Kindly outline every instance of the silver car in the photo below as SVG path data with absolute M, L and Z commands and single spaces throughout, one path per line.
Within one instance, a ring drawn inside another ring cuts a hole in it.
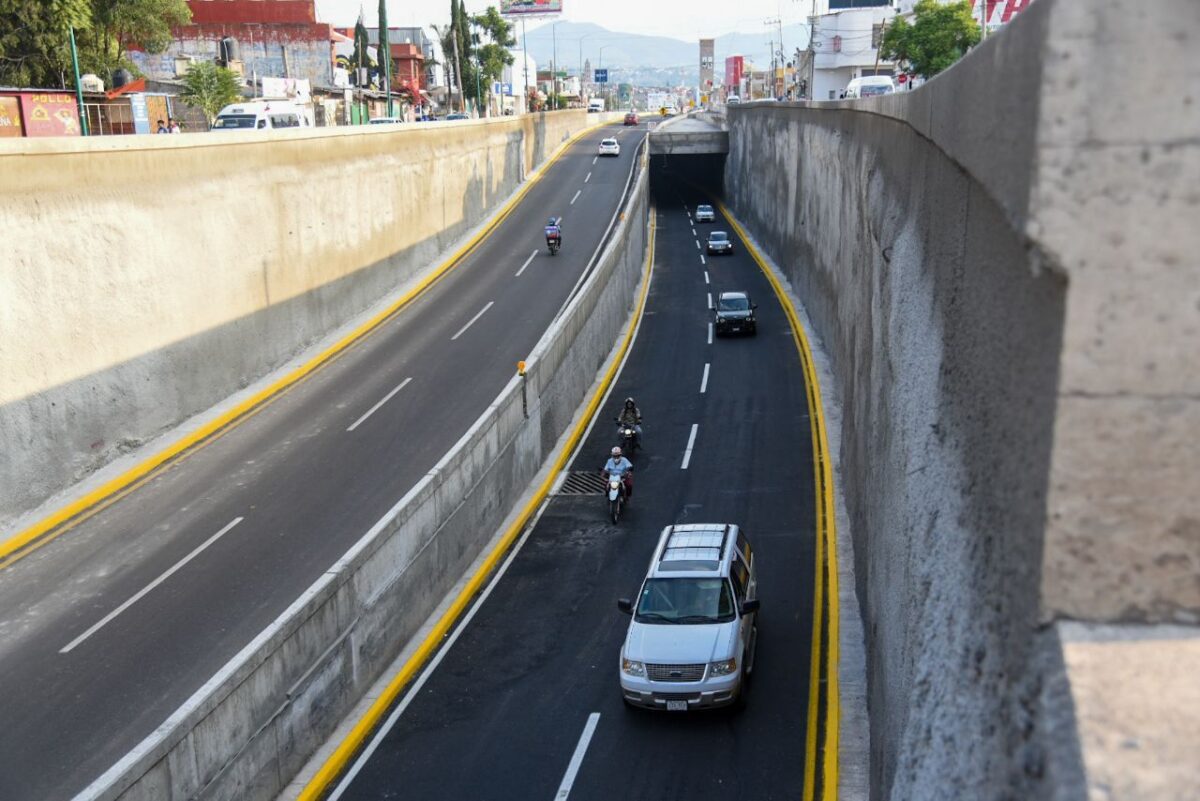
M 714 222 L 715 218 L 714 208 L 710 205 L 703 204 L 696 206 L 695 219 L 696 223 L 703 222 Z
M 743 701 L 746 681 L 753 669 L 756 643 L 757 584 L 753 550 L 738 526 L 730 524 L 688 524 L 669 526 L 662 533 L 636 604 L 627 598 L 618 600 L 618 609 L 633 616 L 619 658 L 619 680 L 623 699 L 626 705 L 680 712 L 739 703 Z

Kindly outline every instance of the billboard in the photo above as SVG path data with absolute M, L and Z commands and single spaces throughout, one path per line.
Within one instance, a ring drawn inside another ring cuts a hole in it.
M 740 55 L 727 57 L 725 61 L 725 69 L 724 84 L 727 91 L 734 94 L 738 93 L 743 74 L 744 66 L 744 57 Z
M 77 136 L 81 134 L 78 110 L 74 95 L 58 92 L 23 92 L 18 95 L 26 136 L 34 137 L 45 136 Z
M 500 14 L 507 16 L 530 16 L 559 14 L 563 13 L 563 0 L 500 0 Z

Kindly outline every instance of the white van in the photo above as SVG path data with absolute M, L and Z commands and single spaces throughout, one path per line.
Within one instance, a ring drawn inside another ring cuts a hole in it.
M 605 110 L 605 99 L 591 99 L 588 104 L 587 110 L 589 113 L 604 112 Z
M 212 130 L 218 131 L 231 130 L 252 130 L 302 128 L 312 127 L 312 123 L 305 107 L 287 100 L 253 100 L 226 106 L 219 113 L 212 126 Z
M 890 76 L 877 75 L 863 77 L 854 79 L 848 84 L 844 95 L 845 99 L 854 99 L 871 96 L 895 93 L 895 84 Z

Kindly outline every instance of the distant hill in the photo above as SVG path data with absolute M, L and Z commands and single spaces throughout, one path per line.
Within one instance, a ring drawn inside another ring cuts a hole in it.
M 593 67 L 601 66 L 601 46 L 603 66 L 621 68 L 625 73 L 622 78 L 632 77 L 636 83 L 654 82 L 654 75 L 669 76 L 680 82 L 693 83 L 698 82 L 699 41 L 687 41 L 666 37 L 616 31 L 590 23 L 559 22 L 556 29 L 558 63 L 573 74 L 579 70 L 581 39 L 583 59 L 590 59 Z M 722 77 L 725 57 L 739 54 L 759 66 L 769 66 L 771 59 L 768 37 L 772 34 L 765 27 L 761 33 L 730 33 L 715 37 L 715 57 L 718 80 Z M 554 51 L 554 41 L 549 24 L 527 31 L 528 49 L 540 66 L 550 64 Z M 788 48 L 787 59 L 791 59 L 796 48 L 807 46 L 807 29 L 799 24 L 783 28 L 784 45 Z M 517 30 L 518 48 L 522 44 L 519 24 Z

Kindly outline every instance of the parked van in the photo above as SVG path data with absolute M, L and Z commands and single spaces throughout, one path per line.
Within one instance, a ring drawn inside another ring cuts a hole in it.
M 876 76 L 868 76 L 854 79 L 848 84 L 844 95 L 845 99 L 854 99 L 871 96 L 895 93 L 895 86 L 891 77 L 879 75 Z
M 281 100 L 254 100 L 228 105 L 222 109 L 213 123 L 212 130 L 250 130 L 304 128 L 313 126 L 304 107 L 291 101 Z

